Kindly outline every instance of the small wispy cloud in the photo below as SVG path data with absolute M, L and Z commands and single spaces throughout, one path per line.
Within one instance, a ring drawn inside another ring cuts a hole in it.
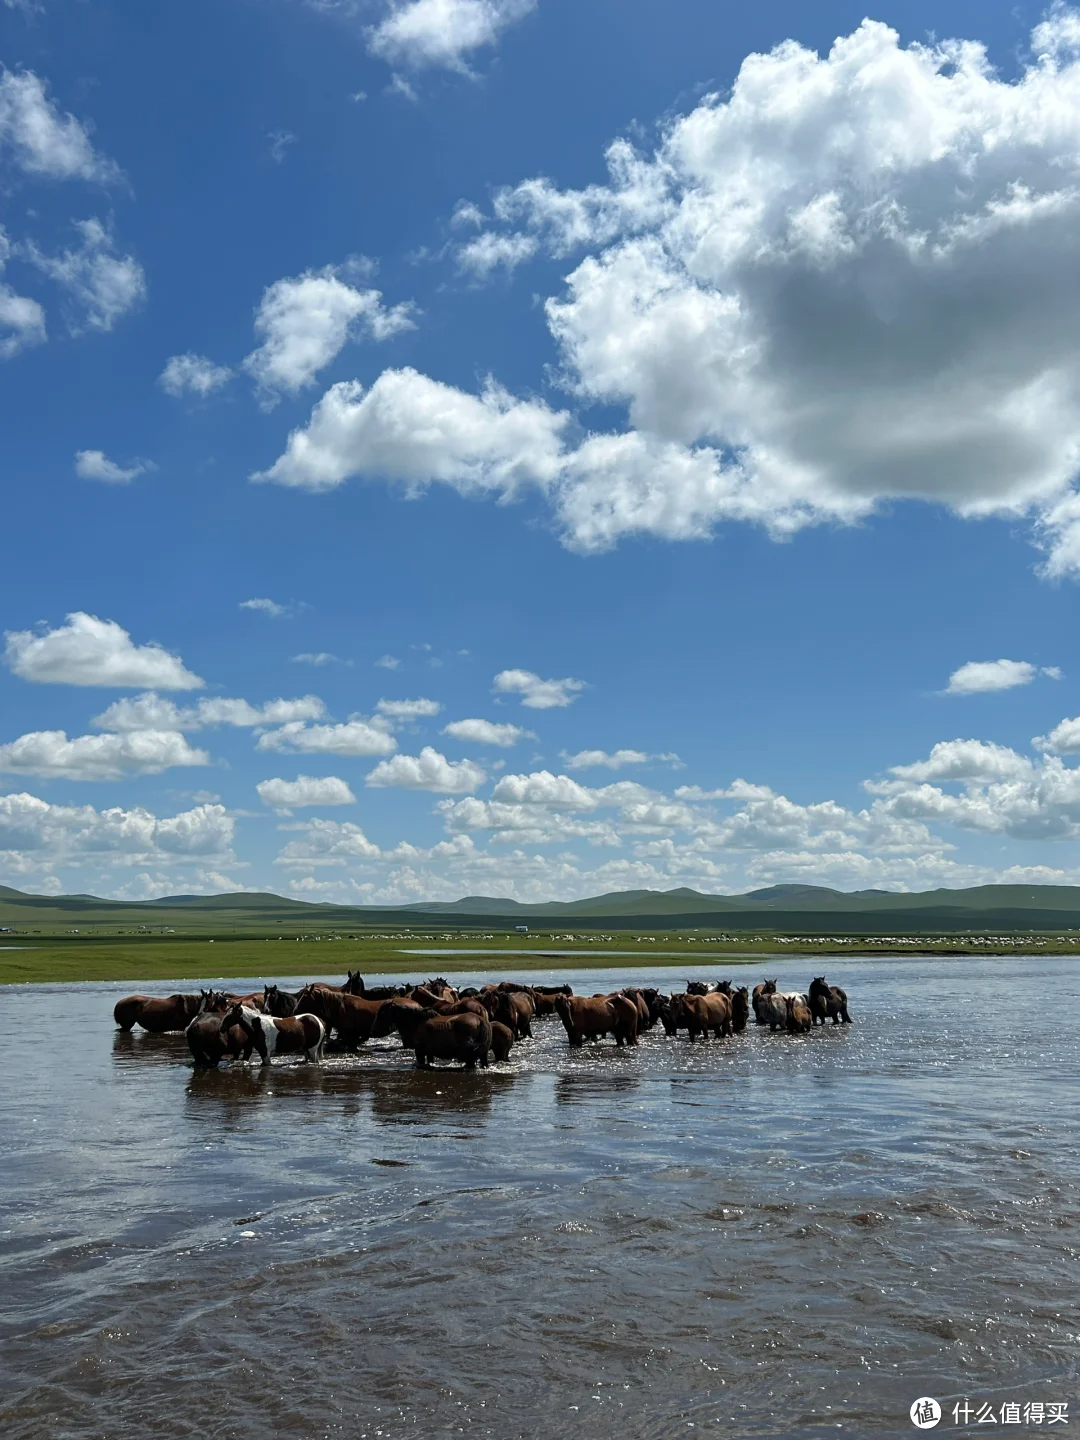
M 353 666 L 353 661 L 339 657 L 329 652 L 303 652 L 290 657 L 291 663 L 299 663 L 320 667 L 332 664 L 337 664 L 347 666 Z
M 280 164 L 284 161 L 290 148 L 297 143 L 297 136 L 290 131 L 279 130 L 270 133 L 268 137 L 270 144 L 270 156 L 275 163 Z
M 150 462 L 143 460 L 135 460 L 127 468 L 111 460 L 100 450 L 80 450 L 75 454 L 75 473 L 80 478 L 115 485 L 126 485 L 139 476 L 155 468 Z

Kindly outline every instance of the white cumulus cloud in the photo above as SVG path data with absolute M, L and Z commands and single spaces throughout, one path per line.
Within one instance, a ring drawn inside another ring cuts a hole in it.
M 68 322 L 72 333 L 79 333 L 84 324 L 99 331 L 110 331 L 117 321 L 145 298 L 146 284 L 142 268 L 132 256 L 117 256 L 110 231 L 99 219 L 93 218 L 74 223 L 81 237 L 80 247 L 52 256 L 45 255 L 32 241 L 23 246 L 26 257 L 39 269 L 73 297 L 81 312 L 81 317 Z
M 28 174 L 64 180 L 110 181 L 118 177 L 117 166 L 95 151 L 85 127 L 72 115 L 62 113 L 47 94 L 45 82 L 32 71 L 14 72 L 3 69 L 0 73 L 0 144 L 9 150 L 19 168 Z
M 299 720 L 287 723 L 260 736 L 256 746 L 258 750 L 291 753 L 330 754 L 342 756 L 367 757 L 393 754 L 397 747 L 397 742 L 388 730 L 361 717 L 352 717 L 348 722 L 336 724 L 307 724 Z
M 1032 743 L 1036 748 L 1060 755 L 1069 755 L 1080 754 L 1080 717 L 1064 719 L 1045 736 L 1035 737 Z
M 0 359 L 9 359 L 25 348 L 46 342 L 47 334 L 44 310 L 38 302 L 28 297 L 20 296 L 7 283 L 0 283 Z M 11 245 L 4 229 L 0 225 L 0 274 L 4 269 L 11 252 Z
M 494 232 L 484 232 L 460 246 L 457 251 L 457 263 L 460 269 L 467 271 L 479 279 L 485 279 L 501 268 L 510 271 L 533 257 L 540 244 L 534 236 L 519 233 L 505 234 Z
M 380 847 L 370 840 L 361 828 L 352 823 L 315 819 L 301 826 L 301 836 L 287 843 L 275 860 L 275 864 L 287 867 L 340 867 L 380 858 L 382 854 Z
M 284 813 L 290 813 L 295 808 L 315 806 L 329 806 L 355 803 L 355 797 L 346 781 L 337 777 L 315 777 L 300 775 L 293 781 L 277 778 L 268 779 L 258 783 L 256 789 L 262 803 Z
M 480 766 L 469 760 L 450 761 L 432 747 L 425 745 L 418 756 L 399 754 L 381 762 L 367 775 L 366 784 L 372 787 L 392 787 L 427 791 L 447 795 L 470 794 L 486 781 L 486 774 Z
M 155 643 L 137 645 L 118 623 L 75 611 L 66 617 L 66 625 L 39 634 L 32 631 L 5 632 L 4 661 L 18 677 L 33 682 L 123 688 L 149 687 L 166 690 L 186 690 L 202 688 L 205 682 L 185 668 L 179 658 Z
M 59 866 L 171 864 L 214 858 L 229 861 L 235 823 L 220 804 L 203 804 L 171 817 L 160 818 L 140 806 L 126 811 L 118 806 L 100 811 L 91 806 L 56 806 L 26 792 L 0 796 L 0 864 L 14 873 L 31 873 Z
M 255 329 L 262 342 L 242 363 L 262 391 L 272 399 L 277 393 L 295 393 L 314 381 L 319 371 L 331 362 L 350 339 L 362 336 L 378 341 L 415 327 L 414 307 L 410 302 L 385 308 L 380 290 L 358 290 L 343 281 L 331 267 L 319 272 L 310 271 L 298 277 L 279 280 L 267 288 L 256 312 Z
M 183 735 L 174 731 L 144 730 L 119 734 L 89 735 L 69 739 L 63 730 L 28 733 L 11 742 L 0 745 L 0 772 L 72 780 L 115 780 L 127 775 L 157 774 L 172 767 L 209 765 L 210 759 L 206 751 L 192 749 Z
M 311 695 L 290 699 L 277 698 L 255 707 L 245 700 L 219 697 L 201 699 L 193 706 L 184 708 L 152 691 L 118 700 L 92 721 L 99 728 L 115 731 L 126 731 L 163 729 L 189 731 L 221 727 L 252 728 L 321 719 L 326 712 L 321 698 Z
M 647 764 L 652 757 L 646 753 L 632 749 L 620 749 L 611 753 L 598 749 L 580 751 L 575 754 L 562 756 L 567 769 L 576 769 L 602 767 L 616 770 L 628 765 Z
M 440 702 L 426 698 L 395 700 L 380 699 L 377 703 L 376 712 L 391 722 L 405 723 L 419 719 L 436 717 L 443 708 Z
M 901 780 L 923 781 L 994 781 L 1027 778 L 1033 770 L 1032 762 L 1008 747 L 984 741 L 960 739 L 936 743 L 926 761 L 891 767 L 889 773 Z
M 101 450 L 80 450 L 75 454 L 75 473 L 80 478 L 118 485 L 128 484 L 149 468 L 145 461 L 136 461 L 126 468 L 111 460 Z
M 509 748 L 526 738 L 536 738 L 535 733 L 513 724 L 492 722 L 479 718 L 468 718 L 458 721 L 450 722 L 443 728 L 442 733 L 460 741 Z
M 573 703 L 586 687 L 587 683 L 573 678 L 553 679 L 542 679 L 532 672 L 520 669 L 509 669 L 501 672 L 494 677 L 493 687 L 497 693 L 521 695 L 521 705 L 528 708 L 543 709 L 565 707 Z
M 546 492 L 568 546 L 597 552 L 636 532 L 678 539 L 707 538 L 721 522 L 753 522 L 780 538 L 816 522 L 856 522 L 891 498 L 934 502 L 962 516 L 1029 516 L 1050 576 L 1080 571 L 1080 292 L 1074 284 L 1075 233 L 1080 214 L 1080 51 L 1073 41 L 1078 12 L 1058 4 L 1033 33 L 1033 53 L 1014 80 L 998 77 L 977 40 L 902 45 L 895 30 L 868 19 L 821 55 L 791 40 L 744 60 L 733 82 L 666 126 L 656 150 L 641 155 L 623 140 L 609 149 L 607 182 L 572 191 L 535 178 L 495 197 L 496 237 L 580 259 L 545 309 L 563 383 L 582 407 L 620 408 L 626 424 L 568 443 L 571 416 L 546 412 L 527 457 L 506 430 L 441 423 L 424 425 L 426 397 L 439 395 L 439 415 L 461 417 L 483 402 L 423 376 L 388 371 L 365 392 L 356 386 L 330 391 L 266 477 L 318 490 L 354 474 L 491 491 L 499 498 L 527 483 Z M 450 8 L 396 9 L 395 26 Z M 509 416 L 528 403 L 502 395 L 499 410 Z
M 170 357 L 157 381 L 165 392 L 175 398 L 180 398 L 185 394 L 192 394 L 204 398 L 225 385 L 232 378 L 233 372 L 229 367 L 216 364 L 206 357 L 190 352 Z
M 411 494 L 434 482 L 447 483 L 462 493 L 497 492 L 510 495 L 523 484 L 549 485 L 560 471 L 561 434 L 569 418 L 534 400 L 517 400 L 492 383 L 476 397 L 407 369 L 384 371 L 368 390 L 356 381 L 334 384 L 314 407 L 308 426 L 291 432 L 285 451 L 268 471 L 255 473 L 251 479 L 318 491 L 336 488 L 352 476 L 401 482 Z
M 415 68 L 442 67 L 460 71 L 467 69 L 466 60 L 476 50 L 495 45 L 502 31 L 523 18 L 535 7 L 535 0 L 398 0 L 382 21 L 367 31 L 368 47 L 372 53 L 392 64 Z
M 951 674 L 946 693 L 960 695 L 1001 691 L 1030 684 L 1038 672 L 1036 667 L 1028 662 L 1000 659 L 995 661 L 966 663 Z

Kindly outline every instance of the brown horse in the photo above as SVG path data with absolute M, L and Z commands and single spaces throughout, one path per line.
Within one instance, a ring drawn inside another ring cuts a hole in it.
M 316 1062 L 321 1059 L 326 1036 L 325 1026 L 320 1018 L 303 1012 L 292 1017 L 278 1018 L 267 1015 L 246 1005 L 233 1004 L 220 1019 L 220 1031 L 225 1035 L 234 1025 L 242 1030 L 260 1055 L 263 1066 L 269 1065 L 274 1054 L 303 1053 L 308 1061 Z
M 812 1028 L 813 1016 L 804 996 L 800 994 L 789 994 L 784 997 L 787 1015 L 787 1028 L 790 1033 L 800 1033 L 808 1031 Z
M 320 984 L 305 986 L 297 996 L 298 1009 L 317 1016 L 327 1028 L 335 1031 L 338 1038 L 346 1048 L 354 1051 L 371 1037 L 377 1016 L 383 1006 L 395 1002 L 387 1001 L 372 1001 L 326 987 Z
M 752 993 L 752 1004 L 755 1016 L 755 1024 L 762 1025 L 769 1023 L 765 1016 L 765 1002 L 767 997 L 776 994 L 777 983 L 775 979 L 767 979 L 763 982 L 755 986 Z
M 716 1039 L 733 1033 L 731 1003 L 728 997 L 717 990 L 705 995 L 688 994 L 682 997 L 682 1005 L 691 1044 L 701 1034 L 707 1038 L 710 1032 Z
M 501 1063 L 507 1060 L 514 1042 L 513 1032 L 505 1025 L 498 1021 L 492 1020 L 490 1024 L 491 1032 L 491 1051 L 496 1062 Z
M 114 1008 L 114 1021 L 121 1029 L 129 1032 L 135 1024 L 152 1033 L 182 1032 L 202 1009 L 202 997 L 207 991 L 200 995 L 176 994 L 163 998 L 158 998 L 141 995 L 133 995 L 118 1001 Z
M 185 1034 L 196 1069 L 215 1068 L 224 1057 L 249 1059 L 253 1048 L 253 1042 L 239 1025 L 233 1025 L 223 1033 L 221 1026 L 221 1016 L 231 1008 L 226 994 L 211 991 L 205 992 L 204 1009 L 186 1028 Z
M 615 996 L 573 997 L 560 996 L 556 1001 L 558 1012 L 572 1047 L 580 1046 L 585 1038 L 597 1038 L 611 1032 L 617 1046 L 637 1045 L 638 1013 L 635 1003 L 620 994 Z
M 498 989 L 487 989 L 479 997 L 490 1019 L 497 1020 L 511 1030 L 516 1040 L 532 1038 L 531 1021 L 534 1011 L 533 1001 L 526 990 L 512 991 Z
M 379 1024 L 398 1029 L 404 1047 L 416 1051 L 417 1068 L 428 1068 L 433 1058 L 460 1060 L 470 1069 L 488 1064 L 488 1052 L 492 1047 L 492 1028 L 487 1016 L 468 1013 L 445 1016 L 407 1001 L 387 1001 Z
M 841 987 L 828 985 L 824 977 L 817 977 L 811 983 L 808 999 L 814 1023 L 826 1024 L 826 1019 L 831 1018 L 834 1025 L 840 1023 L 852 1023 L 847 1007 L 847 994 Z

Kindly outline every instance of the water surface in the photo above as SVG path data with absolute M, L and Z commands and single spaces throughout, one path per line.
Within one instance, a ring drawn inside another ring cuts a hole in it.
M 4 990 L 5 1040 L 0 1061 L 0 1433 L 14 1440 L 171 1437 L 601 1437 L 870 1435 L 912 1433 L 907 1406 L 926 1394 L 955 1399 L 1069 1401 L 1077 1424 L 1080 1267 L 1080 1038 L 1071 1016 L 1076 962 L 1055 958 L 830 960 L 829 975 L 848 989 L 856 1024 L 797 1037 L 759 1032 L 694 1047 L 652 1031 L 632 1053 L 605 1044 L 570 1053 L 559 1022 L 541 1022 L 504 1068 L 416 1072 L 393 1040 L 315 1067 L 289 1061 L 194 1075 L 181 1038 L 116 1034 L 110 1010 L 127 985 L 21 986 Z M 623 983 L 680 985 L 684 972 L 633 970 L 566 973 L 579 994 Z M 762 964 L 786 988 L 808 984 L 806 967 L 788 957 Z M 723 973 L 719 961 L 685 975 Z

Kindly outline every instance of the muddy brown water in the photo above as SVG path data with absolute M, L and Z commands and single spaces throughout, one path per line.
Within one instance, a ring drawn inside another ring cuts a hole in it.
M 564 1437 L 911 1435 L 910 1402 L 931 1394 L 950 1412 L 957 1400 L 1069 1402 L 1073 1428 L 1080 1422 L 1080 1036 L 1074 1017 L 1075 961 L 1016 958 L 830 963 L 830 978 L 848 988 L 855 1024 L 798 1037 L 760 1032 L 695 1046 L 651 1032 L 634 1053 L 606 1043 L 570 1054 L 559 1021 L 542 1022 L 503 1068 L 416 1072 L 393 1040 L 314 1066 L 288 1060 L 194 1075 L 181 1037 L 118 1036 L 110 1012 L 127 985 L 7 988 L 0 1071 L 0 1434 L 13 1440 L 170 1437 Z M 681 989 L 682 970 L 566 972 L 579 994 L 632 982 Z M 806 986 L 813 969 L 785 957 L 762 968 L 787 987 Z

